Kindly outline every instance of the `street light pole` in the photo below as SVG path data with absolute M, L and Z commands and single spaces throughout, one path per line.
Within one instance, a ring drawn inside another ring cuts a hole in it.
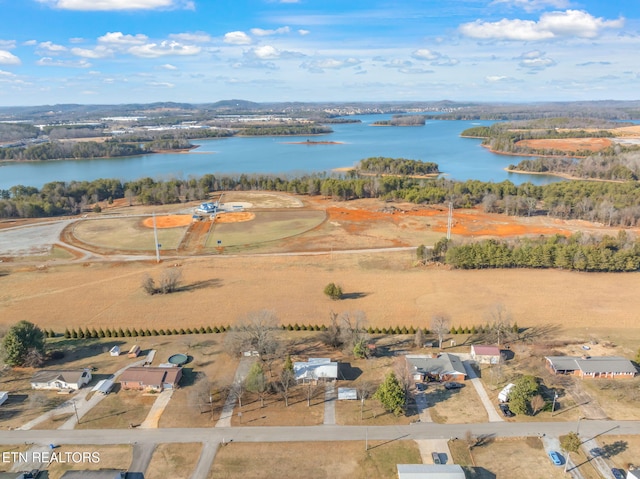
M 578 437 L 579 433 L 580 425 L 580 421 L 585 418 L 584 416 L 580 416 L 578 419 L 576 431 L 576 434 Z
M 557 393 L 558 392 L 554 391 L 554 395 L 552 407 L 552 414 L 550 415 L 554 416 L 555 412 L 556 401 L 558 397 Z

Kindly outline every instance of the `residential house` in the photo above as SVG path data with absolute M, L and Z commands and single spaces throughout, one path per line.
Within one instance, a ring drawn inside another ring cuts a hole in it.
M 432 380 L 452 382 L 463 382 L 467 376 L 465 368 L 462 362 L 458 356 L 447 353 L 442 353 L 435 355 L 408 355 L 405 357 L 414 380 L 417 381 L 425 381 Z
M 627 473 L 626 479 L 640 479 L 640 469 L 629 469 Z
M 434 464 L 398 464 L 397 467 L 398 475 L 398 479 L 465 479 L 466 477 L 464 471 L 460 465 L 452 464 L 442 464 L 438 465 Z
M 634 378 L 638 371 L 631 361 L 623 357 L 611 356 L 602 356 L 596 357 L 584 356 L 580 357 L 564 356 L 551 356 L 545 357 L 547 367 L 553 374 L 560 375 L 571 375 L 579 377 L 582 379 L 586 378 L 590 379 L 595 378 L 619 379 Z
M 333 362 L 328 358 L 311 358 L 306 362 L 294 362 L 293 367 L 296 381 L 300 382 L 304 382 L 322 380 L 336 380 L 338 376 L 338 362 Z
M 472 345 L 470 349 L 471 358 L 478 363 L 485 364 L 496 364 L 500 363 L 501 359 L 501 353 L 499 348 L 495 346 L 479 345 Z
M 119 379 L 122 389 L 127 390 L 135 390 L 161 392 L 165 389 L 172 389 L 177 388 L 182 375 L 182 367 L 129 367 L 120 375 Z
M 86 368 L 77 370 L 42 370 L 35 373 L 31 380 L 31 387 L 34 389 L 59 390 L 77 390 L 91 381 L 92 377 L 90 369 Z

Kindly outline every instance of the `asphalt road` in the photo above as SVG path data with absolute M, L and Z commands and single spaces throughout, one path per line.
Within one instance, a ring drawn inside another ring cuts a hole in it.
M 555 422 L 525 423 L 499 422 L 501 423 L 456 424 L 415 423 L 407 426 L 344 426 L 332 425 L 293 427 L 258 427 L 167 429 L 42 430 L 33 431 L 29 430 L 0 431 L 0 444 L 81 444 L 104 445 L 109 444 L 214 442 L 280 442 L 329 441 L 370 440 L 402 440 L 463 438 L 468 430 L 475 436 L 500 437 L 519 437 L 548 435 L 557 436 L 576 430 L 577 422 Z M 614 421 L 600 420 L 584 421 L 580 425 L 580 435 L 585 440 L 602 435 L 640 435 L 640 421 Z

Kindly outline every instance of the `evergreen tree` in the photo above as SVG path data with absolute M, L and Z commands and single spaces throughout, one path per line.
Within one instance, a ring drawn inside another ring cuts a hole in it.
M 404 406 L 406 398 L 404 389 L 401 385 L 394 372 L 390 372 L 385 378 L 384 382 L 380 385 L 374 394 L 373 397 L 378 400 L 385 409 L 397 416 L 401 415 L 404 411 Z

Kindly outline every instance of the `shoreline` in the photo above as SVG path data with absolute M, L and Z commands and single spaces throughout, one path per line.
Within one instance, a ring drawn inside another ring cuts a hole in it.
M 534 172 L 523 170 L 509 169 L 509 167 L 505 167 L 503 170 L 509 173 L 545 176 L 552 176 L 574 181 L 593 181 L 597 182 L 620 183 L 624 183 L 627 181 L 621 180 L 615 180 L 595 178 L 588 178 L 576 177 L 565 173 L 557 172 Z
M 387 176 L 402 177 L 420 179 L 436 179 L 442 175 L 447 175 L 444 172 L 432 173 L 424 175 L 406 175 L 386 173 L 382 174 L 378 173 L 358 171 L 356 167 L 340 167 L 331 169 L 332 172 L 345 173 L 352 171 L 356 171 L 358 175 L 363 176 Z

